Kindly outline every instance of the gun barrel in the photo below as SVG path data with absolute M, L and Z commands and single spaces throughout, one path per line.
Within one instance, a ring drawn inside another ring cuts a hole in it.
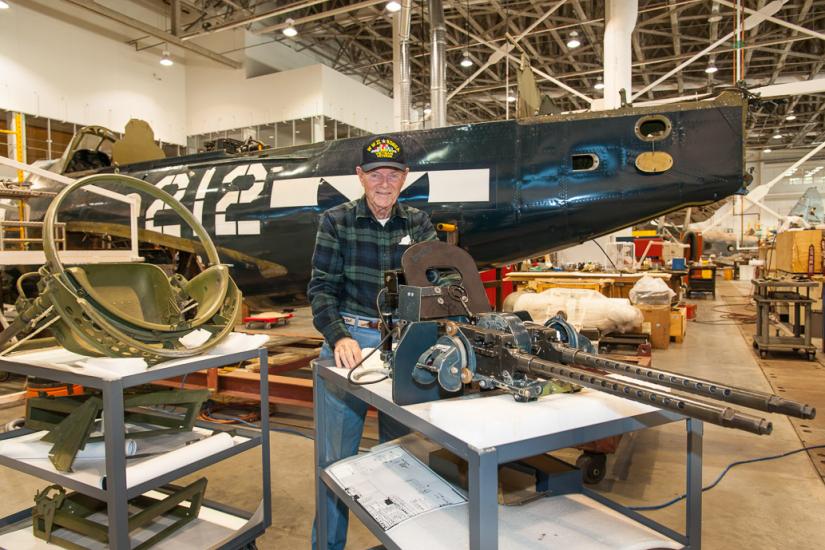
M 765 419 L 738 411 L 730 407 L 717 405 L 699 400 L 671 394 L 585 370 L 575 366 L 552 362 L 527 353 L 511 350 L 510 353 L 516 361 L 516 368 L 523 373 L 547 379 L 557 379 L 611 394 L 619 397 L 673 411 L 686 416 L 726 427 L 734 428 L 760 435 L 770 434 L 772 430 L 772 423 Z
M 816 409 L 809 405 L 786 399 L 778 395 L 735 387 L 700 378 L 685 376 L 670 372 L 631 364 L 602 357 L 559 344 L 554 344 L 554 349 L 560 354 L 561 362 L 565 364 L 578 364 L 592 368 L 611 372 L 684 391 L 708 396 L 714 399 L 766 412 L 778 413 L 805 419 L 813 419 L 816 414 Z

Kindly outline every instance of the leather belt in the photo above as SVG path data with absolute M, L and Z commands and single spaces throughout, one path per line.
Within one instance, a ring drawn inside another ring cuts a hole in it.
M 342 315 L 342 318 L 345 324 L 362 328 L 379 329 L 379 320 L 369 320 L 357 317 Z

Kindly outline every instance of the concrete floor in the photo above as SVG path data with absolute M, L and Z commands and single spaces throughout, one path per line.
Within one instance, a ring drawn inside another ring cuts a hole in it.
M 703 502 L 703 547 L 709 549 L 734 549 L 813 548 L 825 545 L 825 486 L 807 454 L 801 453 L 780 460 L 741 466 L 731 471 L 719 486 L 705 494 Z M 752 327 L 690 323 L 685 341 L 654 352 L 654 366 L 765 391 L 772 390 L 745 335 L 752 333 Z M 259 548 L 307 548 L 314 509 L 313 442 L 307 438 L 272 432 L 273 525 L 258 542 Z M 682 493 L 685 479 L 684 451 L 686 435 L 682 424 L 638 432 L 626 480 L 606 478 L 597 488 L 617 500 L 630 505 L 660 503 Z M 774 434 L 762 437 L 709 425 L 705 426 L 703 479 L 707 485 L 726 465 L 736 460 L 777 454 L 801 447 L 800 439 L 787 418 L 774 416 Z M 209 478 L 207 498 L 252 511 L 259 497 L 258 451 L 252 450 L 201 473 Z M 0 513 L 4 516 L 31 504 L 35 491 L 46 484 L 28 476 L 0 467 Z M 698 300 L 700 321 L 720 318 L 711 308 L 726 301 L 741 302 L 749 291 L 749 284 L 719 281 L 718 300 Z M 680 531 L 684 526 L 684 505 L 680 503 L 648 515 Z M 348 548 L 359 549 L 377 545 L 377 540 L 353 517 Z M 0 420 L 22 415 L 22 408 L 0 410 Z M 818 403 L 810 403 L 825 412 L 825 394 Z M 577 452 L 562 452 L 565 457 L 574 458 Z

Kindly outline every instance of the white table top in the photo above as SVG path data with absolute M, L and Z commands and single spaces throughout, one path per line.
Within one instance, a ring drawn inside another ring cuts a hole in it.
M 115 380 L 130 375 L 151 371 L 155 372 L 202 359 L 206 357 L 213 357 L 252 350 L 261 347 L 269 340 L 269 336 L 264 334 L 249 334 L 233 332 L 216 345 L 201 355 L 162 362 L 149 368 L 143 359 L 101 357 L 97 358 L 80 355 L 59 347 L 16 353 L 2 358 L 9 361 L 78 374 L 92 376 L 105 380 Z
M 76 458 L 73 463 L 71 472 L 59 472 L 45 455 L 43 458 L 22 458 L 17 460 L 54 475 L 58 475 L 97 489 L 102 488 L 106 473 L 106 462 L 105 457 L 95 458 Z M 137 440 L 138 444 L 138 453 L 159 456 L 163 453 L 178 449 L 191 447 L 188 443 L 212 436 L 220 432 L 194 426 L 191 432 L 179 432 Z M 38 432 L 26 434 L 0 441 L 0 456 L 6 456 L 4 450 L 7 445 L 22 441 L 36 441 Z M 128 458 L 128 466 L 133 467 L 152 458 L 152 456 Z M 179 466 L 170 467 L 160 463 L 158 470 L 153 472 L 154 477 L 158 477 Z M 235 446 L 247 442 L 250 438 L 238 435 L 233 435 L 232 440 Z
M 557 434 L 609 422 L 659 413 L 661 417 L 652 425 L 656 425 L 675 419 L 673 415 L 654 407 L 586 388 L 574 394 L 556 394 L 543 397 L 534 402 L 524 403 L 516 402 L 510 394 L 488 395 L 477 394 L 407 406 L 403 408 L 443 431 L 477 448 L 495 447 L 539 437 Z M 390 380 L 361 387 L 388 401 L 392 401 L 392 385 Z M 347 386 L 345 369 L 325 367 L 343 379 L 343 386 Z

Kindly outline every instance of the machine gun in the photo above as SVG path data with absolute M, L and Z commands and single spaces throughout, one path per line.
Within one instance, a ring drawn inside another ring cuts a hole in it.
M 397 404 L 406 405 L 461 395 L 472 382 L 482 389 L 501 389 L 511 393 L 517 401 L 532 401 L 548 391 L 568 391 L 587 388 L 668 410 L 700 420 L 757 434 L 770 434 L 773 424 L 767 419 L 737 410 L 732 405 L 809 419 L 816 415 L 813 407 L 772 394 L 730 386 L 726 384 L 604 358 L 594 353 L 591 344 L 559 315 L 542 325 L 530 321 L 527 315 L 492 312 L 473 259 L 463 249 L 435 241 L 412 245 L 402 257 L 402 270 L 385 273 L 385 311 L 380 312 L 383 337 L 382 357 L 392 376 L 393 399 Z

